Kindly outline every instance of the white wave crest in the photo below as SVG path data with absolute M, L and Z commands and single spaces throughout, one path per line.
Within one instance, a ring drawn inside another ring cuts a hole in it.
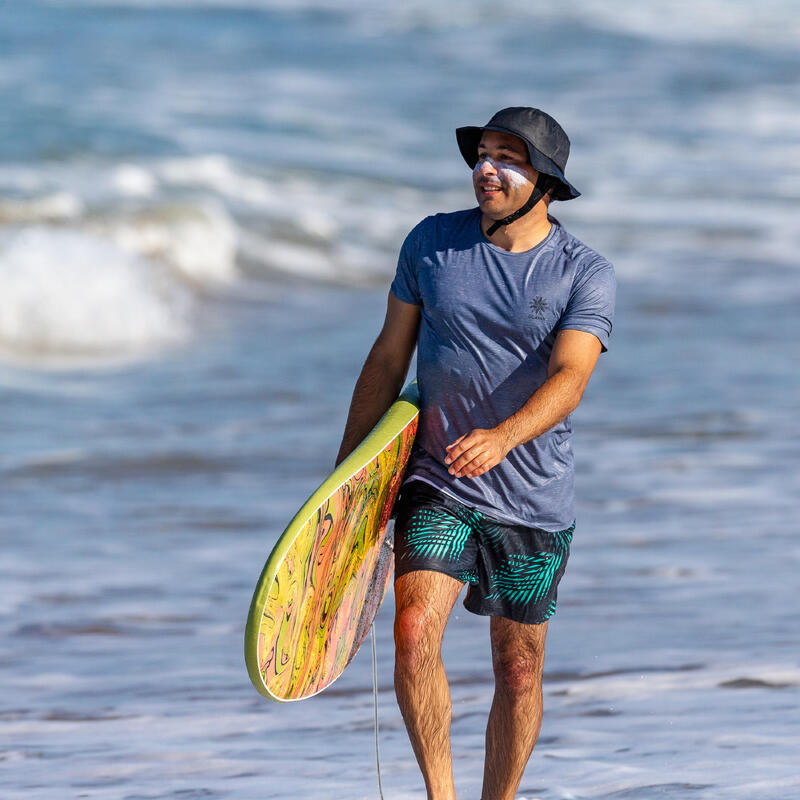
M 28 199 L 8 199 L 0 201 L 0 224 L 35 222 L 44 222 L 65 221 L 78 218 L 84 209 L 82 201 L 72 193 L 65 191 L 58 191 L 41 196 Z
M 234 223 L 223 207 L 210 201 L 198 205 L 181 204 L 149 207 L 135 213 L 116 217 L 101 224 L 101 230 L 121 247 L 132 253 L 164 262 L 192 284 L 200 286 L 227 284 L 236 278 L 237 231 Z
M 125 359 L 143 355 L 183 339 L 188 333 L 189 298 L 187 293 L 165 279 L 153 265 L 98 237 L 72 231 L 39 226 L 28 228 L 14 235 L 0 252 L 0 351 L 7 359 L 28 361 L 68 359 Z

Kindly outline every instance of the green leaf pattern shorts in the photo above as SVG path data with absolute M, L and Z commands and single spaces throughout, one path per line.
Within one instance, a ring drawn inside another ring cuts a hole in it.
M 555 612 L 558 586 L 565 570 L 575 524 L 565 530 L 554 532 L 502 522 L 464 505 L 426 483 L 416 480 L 405 485 L 395 508 L 395 578 L 415 570 L 431 570 L 443 573 L 470 586 L 463 604 L 467 610 L 480 615 L 499 616 L 527 624 L 542 624 Z

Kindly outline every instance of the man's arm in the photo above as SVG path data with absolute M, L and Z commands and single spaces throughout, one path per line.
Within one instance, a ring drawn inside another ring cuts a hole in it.
M 388 299 L 386 316 L 381 330 L 367 357 L 355 387 L 341 445 L 336 460 L 337 465 L 347 457 L 372 429 L 401 391 L 416 344 L 421 310 L 419 306 L 402 302 L 390 293 Z
M 548 378 L 518 411 L 492 429 L 476 429 L 464 435 L 447 447 L 448 454 L 445 460 L 451 474 L 457 477 L 476 477 L 486 472 L 500 462 L 513 447 L 538 437 L 566 418 L 579 404 L 602 348 L 600 340 L 592 334 L 575 330 L 563 330 L 557 335 L 549 363 Z

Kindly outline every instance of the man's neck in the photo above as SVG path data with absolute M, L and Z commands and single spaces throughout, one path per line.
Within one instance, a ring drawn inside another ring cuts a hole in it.
M 548 235 L 551 229 L 552 225 L 547 216 L 547 207 L 541 202 L 523 217 L 508 225 L 502 226 L 490 237 L 485 232 L 497 221 L 483 215 L 481 221 L 481 229 L 485 237 L 494 245 L 510 252 L 523 252 L 532 249 L 542 242 Z

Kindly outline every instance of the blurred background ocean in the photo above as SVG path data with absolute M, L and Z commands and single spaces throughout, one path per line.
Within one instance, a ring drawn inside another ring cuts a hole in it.
M 575 417 L 579 513 L 571 559 L 549 636 L 543 733 L 519 793 L 530 800 L 689 798 L 785 800 L 799 796 L 798 529 L 798 306 L 800 302 L 800 16 L 793 0 L 668 1 L 411 0 L 390 5 L 362 0 L 6 0 L 0 6 L 0 796 L 7 800 L 198 798 L 375 798 L 369 648 L 328 692 L 303 704 L 271 705 L 250 687 L 240 651 L 248 603 L 265 556 L 286 522 L 332 465 L 355 377 L 380 323 L 398 248 L 406 232 L 425 214 L 473 206 L 469 175 L 455 147 L 454 127 L 482 123 L 502 105 L 535 105 L 552 113 L 571 135 L 573 150 L 567 173 L 584 197 L 552 209 L 569 230 L 615 262 L 620 285 L 614 338 Z M 459 798 L 479 797 L 483 728 L 492 693 L 486 623 L 457 609 L 445 642 L 455 704 L 453 743 Z M 377 621 L 383 778 L 386 800 L 422 799 L 424 791 L 392 696 L 391 593 Z

